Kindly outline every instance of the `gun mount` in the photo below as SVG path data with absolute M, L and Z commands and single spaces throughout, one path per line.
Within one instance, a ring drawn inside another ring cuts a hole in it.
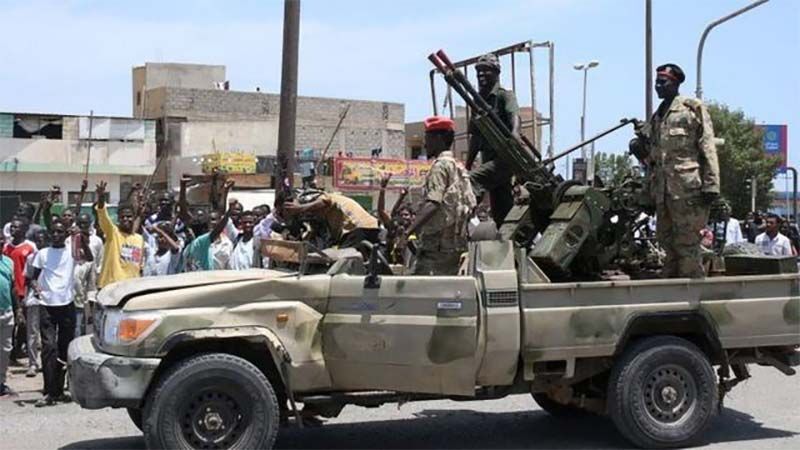
M 512 133 L 461 71 L 457 69 L 442 49 L 427 57 L 443 76 L 446 82 L 465 102 L 471 111 L 473 124 L 485 140 L 512 169 L 516 179 L 529 193 L 529 201 L 514 206 L 499 228 L 501 239 L 513 241 L 519 247 L 531 249 L 529 255 L 552 279 L 596 277 L 599 272 L 608 268 L 623 254 L 630 251 L 636 220 L 642 210 L 644 186 L 641 179 L 632 178 L 618 187 L 602 188 L 582 185 L 576 181 L 566 180 L 553 172 L 553 162 L 586 145 L 629 124 L 640 124 L 634 119 L 624 119 L 617 125 L 546 160 L 530 141 Z M 534 241 L 541 233 L 541 238 L 534 246 Z

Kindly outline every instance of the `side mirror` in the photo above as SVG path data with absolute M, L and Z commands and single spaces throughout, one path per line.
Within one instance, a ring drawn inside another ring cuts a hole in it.
M 379 289 L 381 284 L 381 278 L 379 274 L 379 259 L 380 257 L 378 244 L 373 244 L 365 241 L 361 243 L 368 247 L 370 251 L 369 260 L 367 266 L 367 275 L 364 281 L 364 289 Z

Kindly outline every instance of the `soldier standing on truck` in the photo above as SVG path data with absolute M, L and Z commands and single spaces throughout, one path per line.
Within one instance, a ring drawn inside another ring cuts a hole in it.
M 423 197 L 425 202 L 418 212 L 414 221 L 403 233 L 402 241 L 406 241 L 408 236 L 418 233 L 418 250 L 414 267 L 412 271 L 413 275 L 454 275 L 458 274 L 460 257 L 467 250 L 466 226 L 472 211 L 476 204 L 469 177 L 465 169 L 455 159 L 451 150 L 454 139 L 455 126 L 453 120 L 446 117 L 434 116 L 425 120 L 425 148 L 428 159 L 434 161 L 425 179 Z
M 468 157 L 466 163 L 466 167 L 470 172 L 470 178 L 476 196 L 479 200 L 488 191 L 492 217 L 498 229 L 502 224 L 505 217 L 513 206 L 513 198 L 511 181 L 513 173 L 507 162 L 498 157 L 496 152 L 477 131 L 475 125 L 471 123 L 469 127 L 470 141 Z M 501 69 L 498 59 L 495 55 L 490 53 L 479 57 L 476 68 L 480 94 L 492 108 L 506 126 L 515 136 L 519 135 L 520 124 L 518 104 L 514 92 L 500 87 L 499 76 Z M 471 170 L 478 152 L 481 156 L 481 164 L 477 169 Z
M 701 100 L 678 95 L 679 85 L 686 79 L 683 70 L 673 63 L 658 66 L 655 90 L 662 101 L 650 122 L 652 149 L 646 160 L 649 171 L 649 187 L 657 212 L 657 239 L 666 254 L 663 270 L 664 277 L 680 277 L 701 278 L 705 276 L 701 261 L 699 232 L 708 221 L 710 205 L 718 198 L 720 190 L 718 161 L 712 123 L 708 112 Z

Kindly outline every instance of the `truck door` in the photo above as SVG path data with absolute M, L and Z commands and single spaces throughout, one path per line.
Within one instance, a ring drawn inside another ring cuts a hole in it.
M 474 395 L 476 363 L 478 308 L 476 282 L 474 278 L 463 276 L 382 276 L 378 288 L 365 288 L 365 277 L 341 274 L 332 277 L 328 310 L 323 320 L 322 335 L 323 354 L 335 389 L 352 390 L 371 389 L 455 395 Z

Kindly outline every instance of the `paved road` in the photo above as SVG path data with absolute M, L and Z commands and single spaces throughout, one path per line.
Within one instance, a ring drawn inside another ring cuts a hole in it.
M 320 428 L 282 430 L 276 448 L 420 448 L 546 448 L 569 449 L 592 448 L 624 448 L 629 445 L 615 431 L 610 421 L 598 418 L 567 421 L 554 419 L 534 405 L 531 397 L 520 395 L 497 401 L 471 402 L 433 401 L 369 409 L 347 406 L 340 417 L 328 421 Z M 39 395 L 36 391 L 41 385 L 40 378 L 25 379 L 18 368 L 9 382 L 20 389 L 19 397 L 0 400 L 0 440 L 3 449 L 143 449 L 145 444 L 139 433 L 122 410 L 86 411 L 74 404 L 60 405 L 47 408 L 34 408 L 33 403 Z M 756 367 L 751 380 L 735 389 L 726 401 L 726 407 L 707 436 L 703 449 L 800 449 L 800 376 L 786 377 L 773 369 Z

